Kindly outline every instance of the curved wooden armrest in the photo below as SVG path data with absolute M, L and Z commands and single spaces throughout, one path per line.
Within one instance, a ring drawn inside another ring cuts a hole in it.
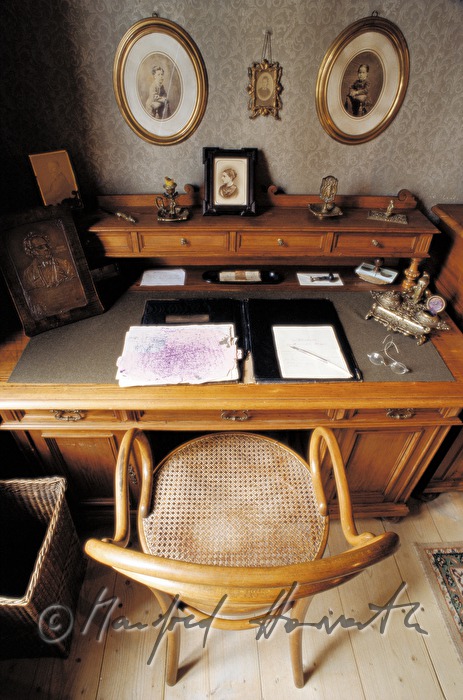
M 271 567 L 228 567 L 205 565 L 198 565 L 194 563 L 165 559 L 138 551 L 125 549 L 120 545 L 93 538 L 86 541 L 84 549 L 89 556 L 103 564 L 107 565 L 128 576 L 164 591 L 182 597 L 182 593 L 193 585 L 203 590 L 210 588 L 219 588 L 231 595 L 237 591 L 252 590 L 255 603 L 260 596 L 265 603 L 269 594 L 269 589 L 289 589 L 296 583 L 294 598 L 303 597 L 335 586 L 394 553 L 399 545 L 398 535 L 393 532 L 386 532 L 376 536 L 372 536 L 359 545 L 334 556 L 294 565 Z
M 323 427 L 318 427 L 312 432 L 309 448 L 309 463 L 315 490 L 320 506 L 320 510 L 323 515 L 327 515 L 328 511 L 322 483 L 320 466 L 322 441 L 324 440 L 329 451 L 333 468 L 340 511 L 341 524 L 344 536 L 351 546 L 362 545 L 365 540 L 373 537 L 370 532 L 359 535 L 353 517 L 352 508 L 348 484 L 343 459 L 336 439 L 331 429 Z
M 141 467 L 141 475 L 136 459 L 133 465 L 139 484 L 141 479 L 141 487 L 140 502 L 138 514 L 138 518 L 147 517 L 151 496 L 153 465 L 152 453 L 149 442 L 143 431 L 135 428 L 126 432 L 120 445 L 114 479 L 115 519 L 113 540 L 108 538 L 107 542 L 112 543 L 126 547 L 130 537 L 130 506 L 128 477 L 129 471 L 129 459 L 136 443 L 138 445 L 142 462 Z

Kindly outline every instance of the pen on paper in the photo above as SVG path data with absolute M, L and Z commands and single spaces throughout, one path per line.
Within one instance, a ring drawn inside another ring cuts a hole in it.
M 350 372 L 344 368 L 329 360 L 310 351 L 299 347 L 294 345 L 290 345 L 290 348 L 313 357 L 321 361 L 326 364 L 328 364 L 350 375 Z

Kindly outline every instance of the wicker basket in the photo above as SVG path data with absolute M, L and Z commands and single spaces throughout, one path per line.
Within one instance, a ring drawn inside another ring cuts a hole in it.
M 66 481 L 60 477 L 0 481 L 0 544 L 1 558 L 0 581 L 0 658 L 9 658 L 49 656 L 68 656 L 70 648 L 76 605 L 85 569 L 85 561 L 65 497 Z

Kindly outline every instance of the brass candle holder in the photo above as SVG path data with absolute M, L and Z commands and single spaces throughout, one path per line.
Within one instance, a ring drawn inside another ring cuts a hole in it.
M 185 208 L 180 207 L 177 203 L 178 192 L 176 190 L 177 184 L 171 177 L 165 177 L 164 184 L 164 195 L 157 196 L 155 201 L 158 211 L 158 221 L 167 222 L 174 222 L 186 220 L 189 215 L 189 210 Z
M 338 186 L 338 180 L 334 176 L 330 175 L 322 179 L 320 190 L 320 198 L 323 202 L 323 205 L 309 204 L 309 209 L 317 218 L 322 219 L 333 217 L 337 217 L 342 215 L 342 211 L 334 202 Z

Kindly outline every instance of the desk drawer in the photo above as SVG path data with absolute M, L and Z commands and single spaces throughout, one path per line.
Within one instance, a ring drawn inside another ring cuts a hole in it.
M 87 244 L 90 248 L 94 247 L 96 251 L 101 252 L 101 246 L 105 255 L 112 256 L 122 256 L 133 255 L 136 251 L 133 238 L 131 232 L 125 231 L 108 231 L 106 232 L 100 232 L 96 235 L 93 233 L 87 235 Z
M 295 233 L 279 232 L 257 233 L 246 232 L 237 234 L 237 250 L 239 254 L 265 255 L 278 257 L 282 257 L 296 255 L 311 255 L 322 254 L 328 251 L 328 241 L 326 233 Z
M 424 425 L 437 425 L 460 424 L 458 416 L 460 410 L 451 408 L 415 408 L 407 406 L 393 406 L 389 408 L 379 409 L 381 408 L 351 410 L 346 417 L 351 424 L 374 425 L 387 425 L 401 422 L 414 423 Z
M 394 256 L 399 254 L 408 256 L 417 250 L 417 245 L 420 240 L 419 236 L 408 234 L 356 234 L 338 233 L 334 235 L 333 244 L 333 254 L 338 255 L 349 256 L 361 254 L 370 255 L 374 254 Z M 419 253 L 426 252 L 427 246 L 425 250 L 420 250 Z
M 161 234 L 146 232 L 139 232 L 138 236 L 139 248 L 141 253 L 149 255 L 158 256 L 171 254 L 186 255 L 194 255 L 199 254 L 204 255 L 222 253 L 226 253 L 229 248 L 229 236 L 228 232 L 216 232 L 213 234 L 189 233 L 185 230 L 181 232 L 180 227 L 175 233 Z
M 202 408 L 198 401 L 198 410 L 194 412 L 148 410 L 139 412 L 137 424 L 142 429 L 193 430 L 224 430 L 235 429 L 252 430 L 256 429 L 261 430 L 274 428 L 289 429 L 304 429 L 314 427 L 320 424 L 328 425 L 338 418 L 337 412 L 330 410 L 316 410 L 308 411 L 296 410 L 292 411 L 275 409 L 245 408 Z
M 125 429 L 124 423 L 128 420 L 127 415 L 123 412 L 118 412 L 110 410 L 93 410 L 71 409 L 61 409 L 58 408 L 46 410 L 32 409 L 2 412 L 3 424 L 13 428 L 21 425 L 22 428 L 46 428 L 62 426 L 62 427 L 83 426 L 94 427 L 106 425 L 115 426 L 120 423 L 121 429 Z

